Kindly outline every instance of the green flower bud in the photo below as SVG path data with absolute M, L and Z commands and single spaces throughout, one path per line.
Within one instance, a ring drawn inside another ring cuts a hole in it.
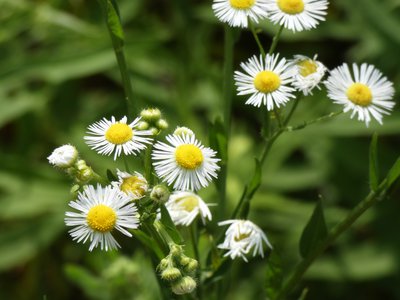
M 161 278 L 164 280 L 169 281 L 175 281 L 181 278 L 182 276 L 182 275 L 179 269 L 174 267 L 173 267 L 165 269 L 161 274 Z
M 150 108 L 142 110 L 140 114 L 144 121 L 151 122 L 155 122 L 159 120 L 161 116 L 161 113 L 159 109 L 157 108 Z
M 76 164 L 75 166 L 77 171 L 75 175 L 77 182 L 85 183 L 91 180 L 92 179 L 94 174 L 92 168 L 88 166 L 84 160 L 79 160 Z
M 189 263 L 186 265 L 185 269 L 190 273 L 196 271 L 198 267 L 198 263 L 197 260 L 191 259 Z
M 159 130 L 164 130 L 168 128 L 168 124 L 166 120 L 162 119 L 160 119 L 156 122 L 156 126 L 157 126 Z
M 192 259 L 184 255 L 182 255 L 179 260 L 179 264 L 183 267 L 184 267 L 190 263 L 191 260 Z
M 182 254 L 182 247 L 178 245 L 174 244 L 170 245 L 170 255 L 175 259 L 179 259 L 179 258 Z
M 137 126 L 137 129 L 140 130 L 146 130 L 150 127 L 149 126 L 148 122 L 144 121 L 140 121 Z
M 188 276 L 186 276 L 182 278 L 175 283 L 172 284 L 171 289 L 172 287 L 172 292 L 178 295 L 186 294 L 190 293 L 195 289 L 197 285 L 195 281 L 192 277 Z
M 169 199 L 170 193 L 168 189 L 165 185 L 158 185 L 154 186 L 150 194 L 150 198 L 154 201 L 160 204 L 162 204 L 166 202 Z
M 170 260 L 167 258 L 163 258 L 160 262 L 158 266 L 156 267 L 161 271 L 163 271 L 168 268 L 170 264 Z
M 155 127 L 151 127 L 149 130 L 151 131 L 153 136 L 157 135 L 161 132 L 160 131 L 159 129 Z

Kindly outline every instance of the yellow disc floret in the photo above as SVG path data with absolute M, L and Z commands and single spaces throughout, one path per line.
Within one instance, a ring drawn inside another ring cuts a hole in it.
M 357 105 L 366 107 L 370 105 L 372 101 L 372 94 L 370 89 L 367 85 L 360 83 L 353 83 L 347 90 L 347 96 L 350 101 Z
M 297 64 L 299 67 L 299 72 L 301 76 L 306 77 L 316 72 L 317 70 L 317 64 L 312 60 L 303 60 L 297 63 Z
M 238 9 L 248 9 L 252 7 L 254 5 L 255 1 L 256 0 L 230 0 L 230 3 L 231 7 Z
M 177 147 L 175 152 L 175 156 L 177 164 L 182 167 L 182 168 L 191 170 L 195 169 L 201 165 L 203 161 L 203 156 L 202 152 L 197 146 L 190 144 L 184 144 Z
M 127 194 L 131 193 L 135 195 L 136 196 L 141 197 L 145 195 L 147 182 L 144 179 L 137 176 L 130 176 L 132 177 L 123 178 L 122 183 L 120 187 L 121 190 Z
M 275 73 L 271 71 L 261 71 L 255 76 L 254 81 L 254 85 L 257 90 L 263 93 L 270 93 L 278 89 L 280 86 L 281 81 L 279 76 Z
M 303 0 L 277 0 L 278 7 L 285 13 L 293 15 L 298 14 L 304 11 L 304 4 Z
M 124 123 L 116 123 L 112 125 L 111 125 L 109 129 L 106 131 L 105 136 L 106 140 L 113 144 L 123 144 L 132 139 L 133 135 L 133 131 L 131 127 Z
M 194 208 L 198 207 L 199 202 L 197 197 L 193 196 L 189 196 L 187 197 L 181 198 L 177 201 L 182 208 L 186 211 L 189 212 L 193 211 Z
M 110 207 L 103 204 L 98 204 L 100 205 L 93 206 L 89 211 L 86 218 L 88 226 L 92 229 L 96 231 L 102 232 L 102 233 L 111 231 L 114 227 L 116 223 L 117 217 L 115 211 Z

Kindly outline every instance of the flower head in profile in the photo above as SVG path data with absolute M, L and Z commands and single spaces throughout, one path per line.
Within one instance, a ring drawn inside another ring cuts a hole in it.
M 293 32 L 307 30 L 314 28 L 318 25 L 320 21 L 324 21 L 328 4 L 328 0 L 266 0 L 267 4 L 268 18 L 275 24 L 283 25 L 286 28 L 293 31 Z
M 130 198 L 115 187 L 108 186 L 104 188 L 99 185 L 96 187 L 89 185 L 84 190 L 78 194 L 78 199 L 69 203 L 70 206 L 79 212 L 66 212 L 65 224 L 73 227 L 69 232 L 74 241 L 86 243 L 90 241 L 89 251 L 91 251 L 99 245 L 101 249 L 107 251 L 121 247 L 110 233 L 115 229 L 127 236 L 131 237 L 133 235 L 126 229 L 136 229 L 139 224 L 139 217 L 136 206 L 132 203 Z
M 237 27 L 248 28 L 248 19 L 258 24 L 258 21 L 267 17 L 267 11 L 266 0 L 214 0 L 213 3 L 212 8 L 216 16 L 219 20 L 228 24 L 233 27 Z
M 181 135 L 168 135 L 166 138 L 169 143 L 157 142 L 154 146 L 152 154 L 153 163 L 157 176 L 163 179 L 169 185 L 173 185 L 174 189 L 179 190 L 198 190 L 203 187 L 206 187 L 212 179 L 217 177 L 217 172 L 220 168 L 217 164 L 220 159 L 216 158 L 216 152 L 209 148 L 205 147 L 196 139 L 195 135 L 190 135 L 185 134 Z
M 327 69 L 322 63 L 316 60 L 317 56 L 315 55 L 313 59 L 307 57 L 302 55 L 295 55 L 294 59 L 291 62 L 294 69 L 292 86 L 306 95 L 312 94 L 312 90 L 316 87 L 319 88 L 319 84 L 325 73 Z
M 118 170 L 117 171 L 118 181 L 112 182 L 112 185 L 115 186 L 130 197 L 132 201 L 144 197 L 148 189 L 148 185 L 146 180 L 140 173 L 136 172 L 132 174 Z
M 367 127 L 371 120 L 371 116 L 377 120 L 382 125 L 382 114 L 389 114 L 395 104 L 392 100 L 394 93 L 393 84 L 384 77 L 380 71 L 376 69 L 373 65 L 369 65 L 365 63 L 360 66 L 353 64 L 351 71 L 348 65 L 345 63 L 331 71 L 329 76 L 325 83 L 328 90 L 328 97 L 332 99 L 334 103 L 344 105 L 344 112 L 352 111 L 351 119 L 357 114 L 360 121 L 364 121 Z
M 68 168 L 74 165 L 78 158 L 78 152 L 76 148 L 73 146 L 68 144 L 59 147 L 54 150 L 51 155 L 47 157 L 49 163 L 57 167 L 62 168 Z
M 267 110 L 272 110 L 276 107 L 283 105 L 291 99 L 289 98 L 294 98 L 293 92 L 295 91 L 290 85 L 293 79 L 292 78 L 293 71 L 290 64 L 283 58 L 279 60 L 279 54 L 275 55 L 266 54 L 265 60 L 261 55 L 258 59 L 256 56 L 251 57 L 246 63 L 241 63 L 240 65 L 245 72 L 236 71 L 234 77 L 236 86 L 237 86 L 238 95 L 251 95 L 246 103 L 260 108 L 262 104 L 267 106 Z
M 152 139 L 147 137 L 152 135 L 152 132 L 147 130 L 138 130 L 136 127 L 140 121 L 140 117 L 136 118 L 133 122 L 127 124 L 127 117 L 123 117 L 119 122 L 113 116 L 110 121 L 105 118 L 89 126 L 87 134 L 84 138 L 89 147 L 94 150 L 103 155 L 111 155 L 114 151 L 114 160 L 123 153 L 126 155 L 136 154 L 146 148 L 146 144 L 151 143 Z
M 262 258 L 264 255 L 263 245 L 265 244 L 272 249 L 272 247 L 263 231 L 256 225 L 250 221 L 246 220 L 226 220 L 228 221 L 219 222 L 218 225 L 223 226 L 230 225 L 227 230 L 225 234 L 225 239 L 223 243 L 217 246 L 218 248 L 228 250 L 228 252 L 223 256 L 229 256 L 233 259 L 240 257 L 247 262 L 248 261 L 246 256 L 252 251 L 253 257 L 259 254 Z
M 169 198 L 165 205 L 175 225 L 189 226 L 199 214 L 204 225 L 206 219 L 211 220 L 212 216 L 210 211 L 207 205 L 198 195 L 188 191 L 175 191 Z

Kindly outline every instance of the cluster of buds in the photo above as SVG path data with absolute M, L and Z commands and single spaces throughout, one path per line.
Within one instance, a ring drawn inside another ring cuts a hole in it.
M 194 276 L 198 267 L 198 261 L 183 254 L 182 246 L 177 245 L 172 243 L 170 246 L 170 251 L 169 255 L 162 259 L 158 266 L 158 270 L 160 271 L 162 279 L 169 282 L 171 286 L 172 292 L 178 295 L 191 293 L 195 289 L 197 285 Z
M 168 124 L 166 120 L 162 118 L 161 117 L 161 111 L 157 108 L 150 108 L 142 110 L 140 114 L 142 119 L 141 120 L 138 125 L 138 129 L 141 130 L 149 130 L 155 135 L 159 134 L 162 130 L 164 130 L 168 128 Z

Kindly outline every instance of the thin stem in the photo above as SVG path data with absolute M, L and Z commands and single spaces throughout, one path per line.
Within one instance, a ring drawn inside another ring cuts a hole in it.
M 380 185 L 376 191 L 371 191 L 366 198 L 359 203 L 349 214 L 347 217 L 338 224 L 331 230 L 326 238 L 318 245 L 314 249 L 307 258 L 306 258 L 299 263 L 290 277 L 284 284 L 279 294 L 277 295 L 276 300 L 285 299 L 287 295 L 299 282 L 303 276 L 315 259 L 323 253 L 326 248 L 330 245 L 359 218 L 363 213 L 377 202 L 381 200 L 386 191 L 385 189 L 386 185 L 386 178 Z
M 198 263 L 198 269 L 197 267 L 196 275 L 198 279 L 198 285 L 196 291 L 198 298 L 198 299 L 202 299 L 202 295 L 201 276 L 201 266 L 200 255 L 198 247 L 198 242 L 197 227 L 197 223 L 193 222 L 190 227 L 190 236 L 195 257 Z
M 282 126 L 282 123 L 278 108 L 275 105 L 273 109 L 274 111 L 274 115 L 278 123 L 279 128 L 283 127 Z
M 152 145 L 149 145 L 146 149 L 144 155 L 144 163 L 145 177 L 147 181 L 148 181 L 150 185 L 154 184 L 153 180 L 152 171 L 151 155 L 152 149 Z
M 259 48 L 261 54 L 264 59 L 266 55 L 266 53 L 259 38 L 254 26 L 253 21 L 252 23 L 249 19 L 249 26 L 255 40 Z
M 119 68 L 120 72 L 126 100 L 127 104 L 128 114 L 137 114 L 137 107 L 135 106 L 133 92 L 128 69 L 125 57 L 124 50 L 124 45 L 123 36 L 117 37 L 114 32 L 115 28 L 112 27 L 117 27 L 121 30 L 120 34 L 123 35 L 121 22 L 118 13 L 118 9 L 116 1 L 109 2 L 105 0 L 100 0 L 100 2 L 103 12 L 107 27 L 112 43 L 115 54 Z M 111 19 L 115 13 L 118 17 L 118 25 L 115 24 L 115 18 Z
M 285 26 L 281 25 L 278 31 L 274 37 L 273 36 L 273 40 L 269 50 L 269 55 L 271 55 L 275 50 L 279 40 L 284 27 Z
M 343 111 L 339 111 L 337 112 L 333 112 L 313 120 L 307 121 L 302 124 L 294 126 L 289 126 L 285 128 L 285 131 L 294 131 L 302 129 L 308 126 L 309 125 L 323 121 L 328 120 L 337 116 L 343 113 Z
M 130 173 L 130 169 L 127 156 L 125 155 L 123 155 L 123 159 L 126 172 Z

